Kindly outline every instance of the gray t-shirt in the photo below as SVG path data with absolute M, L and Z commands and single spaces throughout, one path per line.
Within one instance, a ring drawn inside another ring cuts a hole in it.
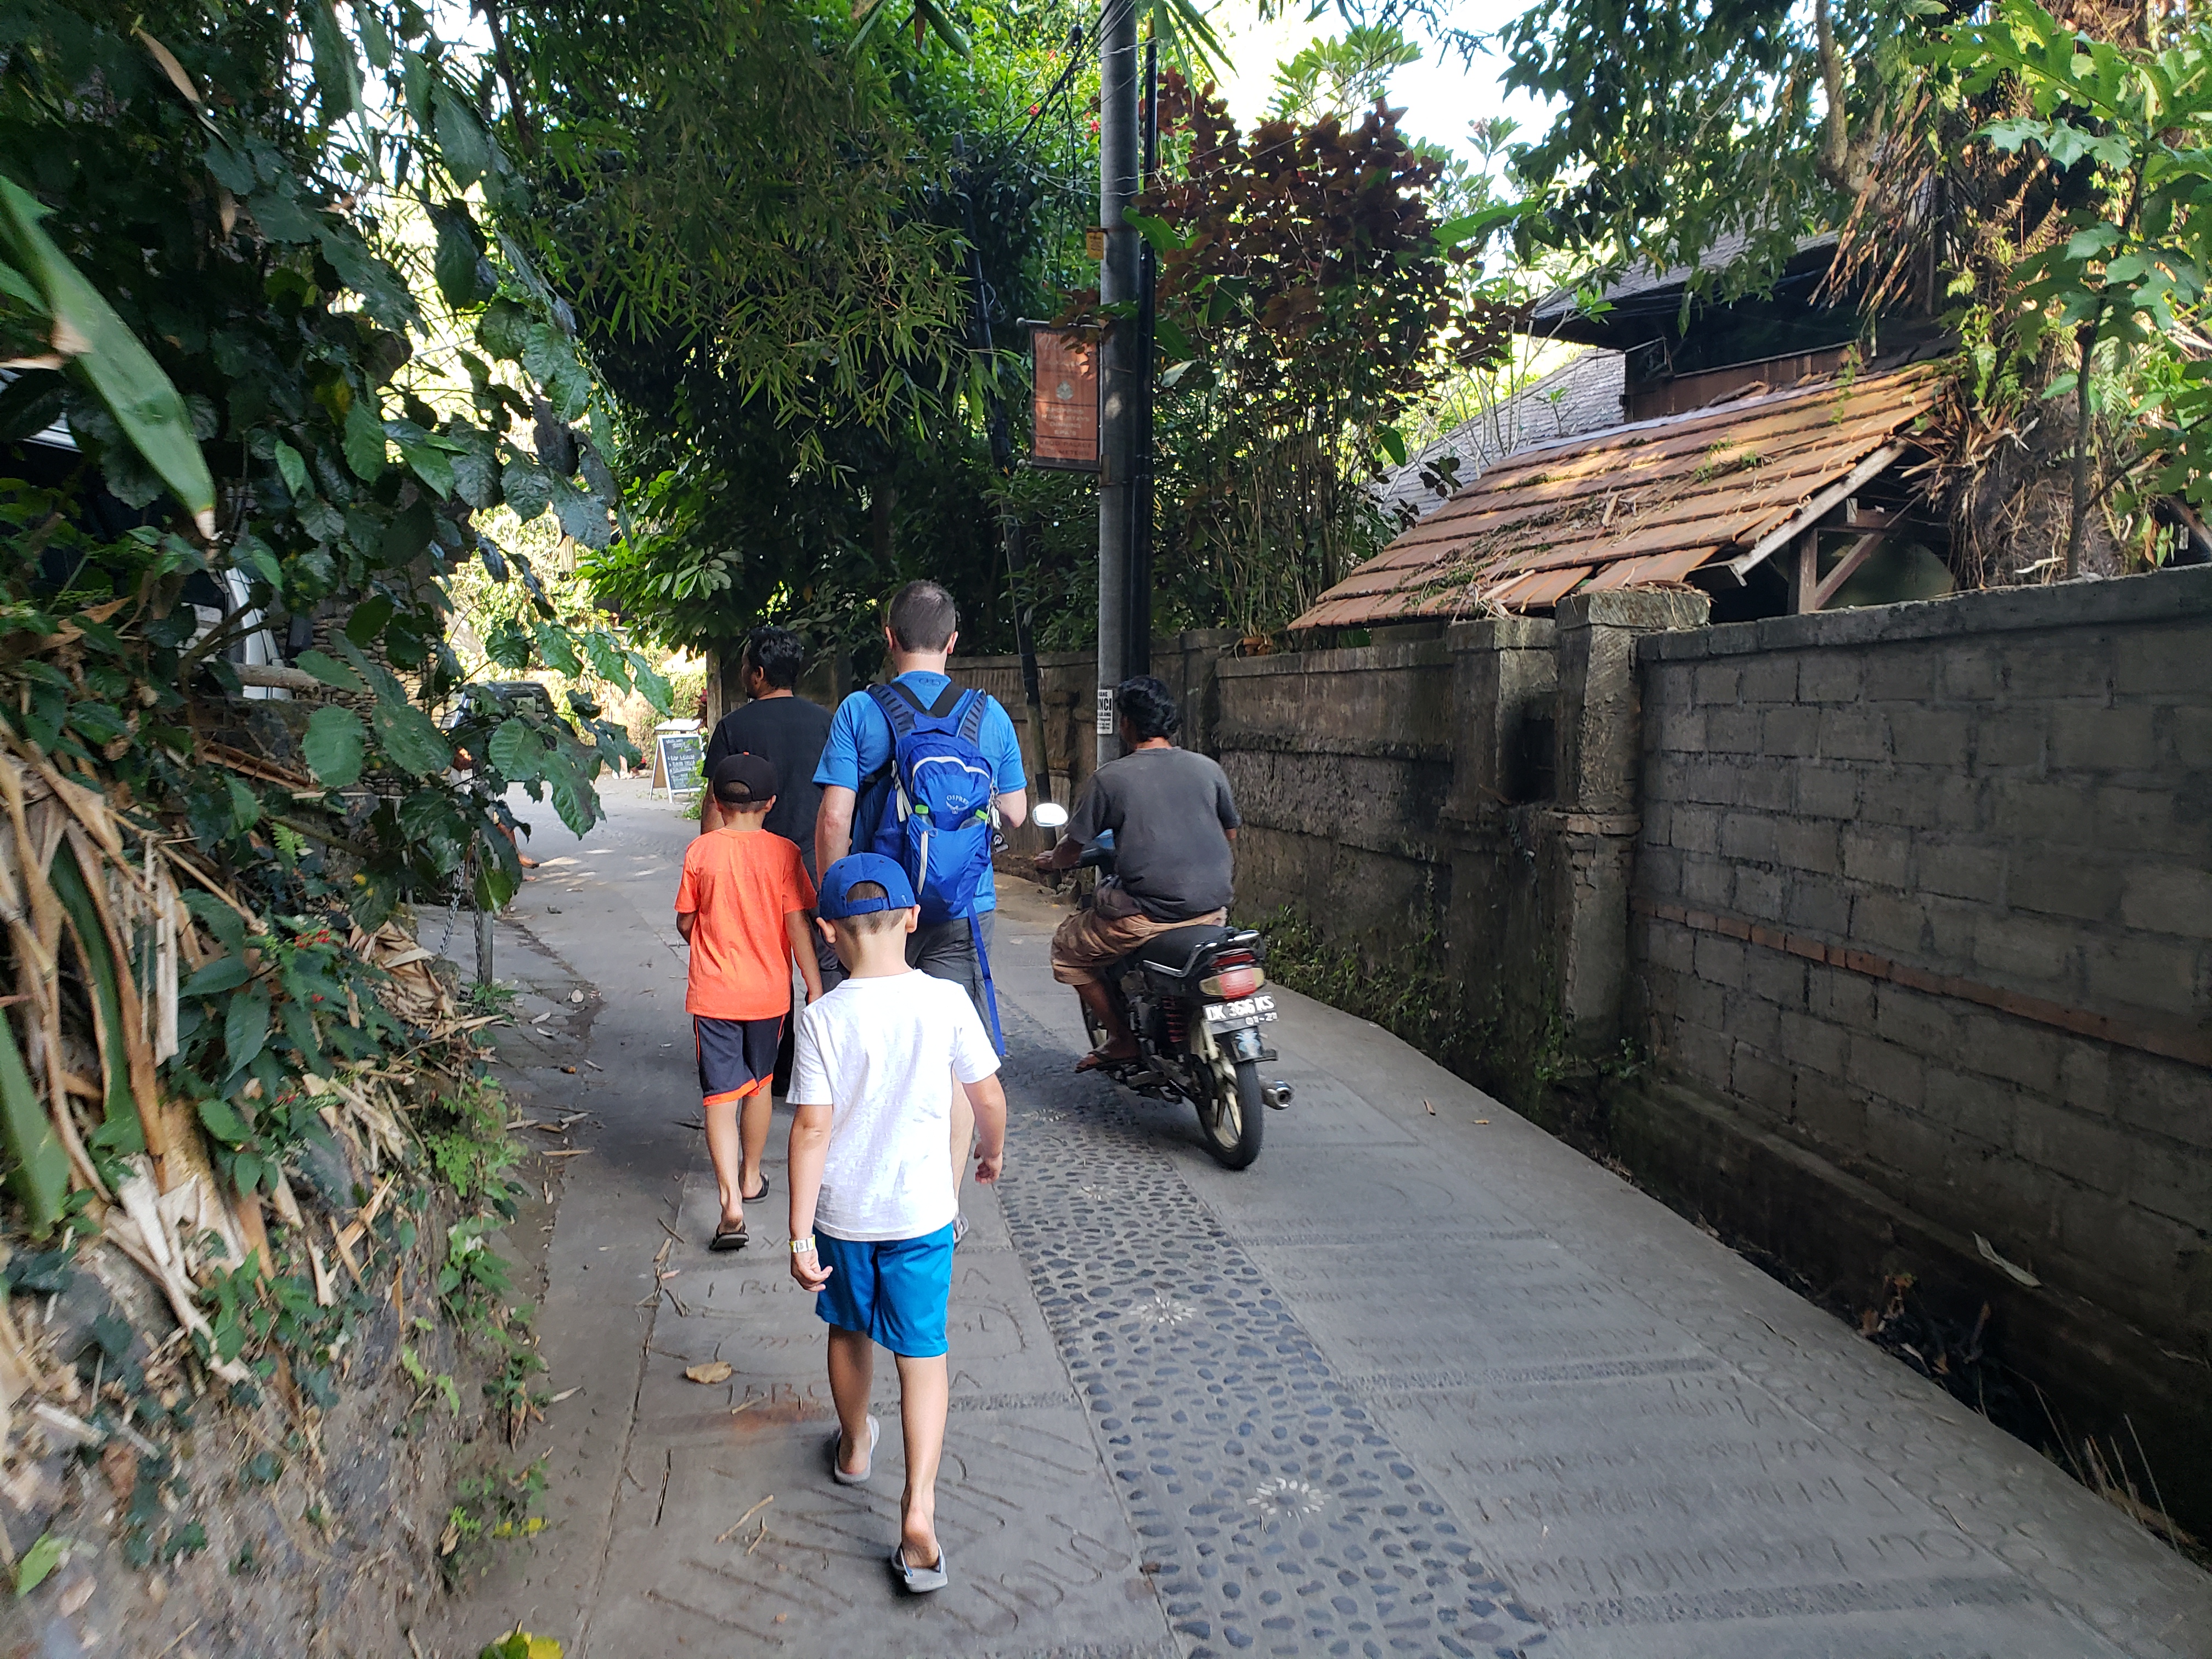
M 1226 832 L 1241 825 L 1227 778 L 1214 760 L 1193 751 L 1173 748 L 1135 750 L 1101 768 L 1085 785 L 1067 827 L 1067 835 L 1087 845 L 1104 830 L 1114 833 L 1118 883 L 1152 921 L 1183 921 L 1227 907 L 1232 896 L 1232 854 Z

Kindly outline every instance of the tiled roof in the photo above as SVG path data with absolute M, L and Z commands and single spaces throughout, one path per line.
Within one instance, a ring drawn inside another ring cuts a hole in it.
M 1530 446 L 1620 423 L 1625 360 L 1621 353 L 1588 349 L 1499 403 L 1496 408 L 1462 423 L 1430 444 L 1389 474 L 1379 490 L 1381 506 L 1390 514 L 1407 508 L 1417 519 L 1431 514 L 1449 499 L 1423 482 L 1422 475 L 1452 456 L 1459 459 L 1455 484 L 1462 490 L 1499 459 Z
M 1848 382 L 1832 380 L 1530 448 L 1504 460 L 1324 594 L 1291 628 L 1356 626 L 1417 617 L 1462 616 L 1494 607 L 1523 611 L 1547 608 L 1576 587 L 1616 588 L 1679 581 L 1705 564 L 1771 549 L 1837 486 L 1883 471 L 1899 457 L 1908 433 L 1938 398 L 1936 372 L 1924 365 Z

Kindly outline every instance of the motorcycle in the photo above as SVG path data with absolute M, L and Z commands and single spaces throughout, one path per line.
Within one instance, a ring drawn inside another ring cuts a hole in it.
M 1190 923 L 1160 933 L 1107 969 L 1102 978 L 1139 1045 L 1137 1057 L 1101 1068 L 1112 1079 L 1147 1097 L 1194 1105 L 1210 1155 L 1229 1170 L 1247 1168 L 1260 1153 L 1267 1110 L 1286 1108 L 1294 1096 L 1289 1083 L 1261 1079 L 1261 1067 L 1280 1058 L 1264 1041 L 1263 1028 L 1279 1018 L 1273 997 L 1264 993 L 1266 940 L 1256 930 Z M 1080 906 L 1089 908 L 1099 879 L 1114 872 L 1112 833 L 1105 831 L 1082 852 L 1074 868 Z M 1039 827 L 1056 830 L 1067 822 L 1064 807 L 1041 802 L 1035 814 Z M 1085 1023 L 1094 1048 L 1108 1034 L 1085 1007 Z

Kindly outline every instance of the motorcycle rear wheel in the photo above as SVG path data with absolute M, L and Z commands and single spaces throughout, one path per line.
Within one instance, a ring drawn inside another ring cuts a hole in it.
M 1211 1067 L 1213 1087 L 1210 1097 L 1195 1103 L 1208 1152 L 1224 1168 L 1241 1170 L 1255 1161 L 1261 1146 L 1265 1113 L 1256 1060 L 1236 1060 L 1225 1053 L 1217 1053 Z

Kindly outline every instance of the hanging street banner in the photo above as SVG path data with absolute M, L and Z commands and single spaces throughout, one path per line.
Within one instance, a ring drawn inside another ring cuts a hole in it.
M 1041 468 L 1093 471 L 1099 469 L 1099 338 L 1095 331 L 1060 330 L 1034 325 L 1031 330 L 1034 374 L 1032 465 Z

